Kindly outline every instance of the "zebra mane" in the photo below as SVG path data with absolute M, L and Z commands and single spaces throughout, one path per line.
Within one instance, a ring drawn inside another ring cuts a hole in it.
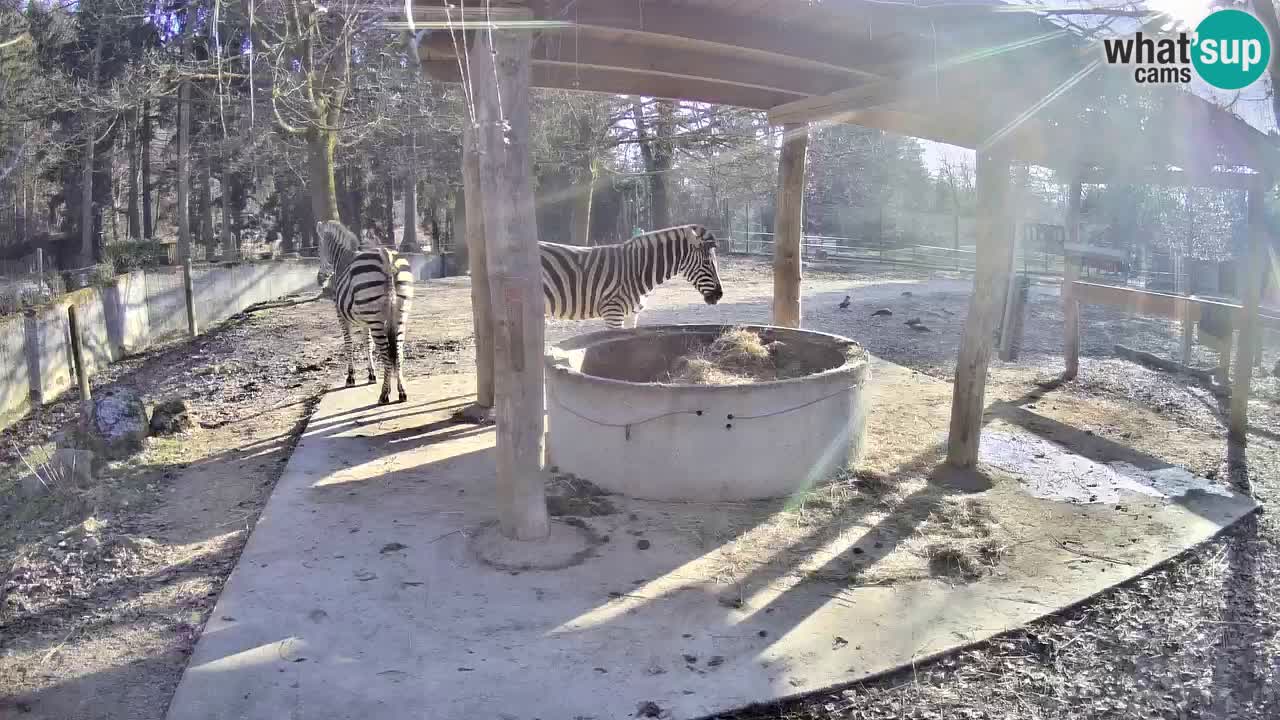
M 339 247 L 343 247 L 353 252 L 358 252 L 361 248 L 360 239 L 340 222 L 330 220 L 317 223 L 317 233 L 322 243 L 326 241 Z

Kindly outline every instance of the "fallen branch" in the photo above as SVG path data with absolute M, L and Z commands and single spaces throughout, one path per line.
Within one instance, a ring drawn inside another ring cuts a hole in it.
M 1153 368 L 1169 372 L 1185 374 L 1199 380 L 1207 386 L 1215 395 L 1224 397 L 1229 395 L 1229 389 L 1226 385 L 1215 383 L 1216 369 L 1199 368 L 1188 366 L 1176 361 L 1165 359 L 1147 352 L 1135 350 L 1121 345 L 1114 345 L 1114 351 L 1116 355 Z
M 267 301 L 255 304 L 248 307 L 243 311 L 249 313 L 264 310 L 295 306 L 312 302 L 321 299 L 325 295 L 319 294 L 312 297 L 302 299 L 292 300 Z
M 1049 536 L 1058 547 L 1065 551 L 1076 555 L 1082 557 L 1101 561 L 1118 565 L 1133 566 L 1131 562 L 1116 559 L 1072 548 L 1062 541 L 1053 536 Z

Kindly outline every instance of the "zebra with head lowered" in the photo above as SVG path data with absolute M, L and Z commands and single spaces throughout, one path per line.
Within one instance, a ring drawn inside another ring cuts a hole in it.
M 634 327 L 647 295 L 661 283 L 679 273 L 698 289 L 707 304 L 716 304 L 724 294 L 718 272 L 715 237 L 702 226 L 691 224 L 645 233 L 620 244 L 586 247 L 539 242 L 544 298 L 545 315 L 559 319 L 581 320 L 602 317 L 609 328 Z
M 375 348 L 383 366 L 384 378 L 378 404 L 389 403 L 392 375 L 397 381 L 399 402 L 407 399 L 402 372 L 405 324 L 413 294 L 413 278 L 408 261 L 393 251 L 383 247 L 362 249 L 356 236 L 337 221 L 317 222 L 321 268 L 317 277 L 322 290 L 331 289 L 343 335 L 345 353 L 348 361 L 346 383 L 348 387 L 355 385 L 355 354 L 351 334 L 353 323 L 357 331 L 364 329 L 368 337 L 368 380 L 371 385 L 376 379 L 373 366 Z

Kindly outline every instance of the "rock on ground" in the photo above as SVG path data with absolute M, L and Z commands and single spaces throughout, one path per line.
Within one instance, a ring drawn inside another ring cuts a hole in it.
M 94 400 L 93 432 L 98 447 L 108 459 L 123 459 L 142 450 L 149 430 L 147 410 L 138 392 L 128 387 L 116 387 L 105 391 Z
M 156 405 L 152 412 L 149 426 L 152 434 L 161 435 L 168 435 L 180 433 L 192 429 L 195 425 L 195 415 L 188 401 L 181 398 L 169 398 Z

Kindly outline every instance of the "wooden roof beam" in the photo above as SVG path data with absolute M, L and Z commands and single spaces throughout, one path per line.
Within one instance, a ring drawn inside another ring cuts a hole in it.
M 1209 187 L 1223 189 L 1249 190 L 1265 188 L 1269 183 L 1267 176 L 1259 173 L 1226 172 L 1216 171 L 1204 172 L 1164 169 L 1153 169 L 1133 171 L 1120 170 L 1108 172 L 1105 167 L 1088 169 L 1078 172 L 1079 181 L 1089 184 L 1107 184 L 1150 185 L 1180 187 Z
M 541 0 L 531 3 L 538 19 L 567 21 L 586 31 L 594 28 L 663 37 L 668 44 L 679 42 L 691 47 L 702 45 L 719 45 L 724 53 L 738 56 L 757 55 L 766 60 L 800 62 L 869 77 L 880 77 L 864 69 L 870 66 L 896 62 L 899 56 L 909 53 L 909 46 L 887 47 L 875 42 L 874 37 L 862 42 L 850 42 L 847 31 L 826 33 L 807 27 L 790 27 L 786 13 L 768 13 L 759 17 L 742 17 L 719 9 L 657 2 L 639 3 L 633 0 Z
M 716 104 L 763 110 L 791 99 L 796 96 L 769 90 L 715 82 L 698 78 L 658 76 L 617 70 L 555 64 L 535 63 L 531 71 L 531 86 L 535 87 L 621 95 L 633 95 Z M 431 78 L 447 82 L 460 82 L 462 76 L 456 60 L 430 60 L 421 63 L 423 71 Z
M 533 63 L 568 67 L 644 74 L 733 85 L 789 95 L 795 98 L 830 92 L 856 82 L 857 74 L 841 71 L 790 68 L 762 62 L 754 58 L 730 57 L 705 48 L 686 48 L 667 50 L 630 41 L 611 41 L 589 34 L 579 36 L 572 33 L 543 32 L 534 40 Z M 455 47 L 462 48 L 462 38 L 443 32 L 433 34 L 417 47 L 421 61 L 453 61 L 456 57 Z

